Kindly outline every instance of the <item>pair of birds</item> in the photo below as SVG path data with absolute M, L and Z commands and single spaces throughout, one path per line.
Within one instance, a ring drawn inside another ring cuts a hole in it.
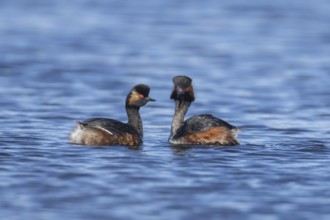
M 220 119 L 208 114 L 194 116 L 184 121 L 184 118 L 191 104 L 195 99 L 192 83 L 192 79 L 186 76 L 177 76 L 173 78 L 174 87 L 170 97 L 175 101 L 175 112 L 173 117 L 169 142 L 174 145 L 229 145 L 227 146 L 240 145 L 237 136 L 238 128 Z M 72 131 L 69 138 L 70 143 L 86 145 L 140 145 L 143 141 L 143 127 L 139 109 L 150 101 L 156 101 L 149 97 L 150 88 L 146 85 L 140 84 L 133 87 L 126 99 L 126 110 L 128 118 L 128 123 L 123 123 L 117 120 L 102 118 L 93 118 L 81 122 L 77 122 L 77 126 Z

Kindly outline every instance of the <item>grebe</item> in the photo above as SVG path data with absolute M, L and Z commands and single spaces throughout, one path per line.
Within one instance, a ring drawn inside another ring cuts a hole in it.
M 143 127 L 139 109 L 150 101 L 156 101 L 149 97 L 149 93 L 150 89 L 147 85 L 140 84 L 133 87 L 130 92 L 127 96 L 125 105 L 128 118 L 128 123 L 123 123 L 119 121 L 111 119 L 103 118 L 94 118 L 83 121 L 82 122 L 78 121 L 76 127 L 72 131 L 69 138 L 70 143 L 85 145 L 92 145 L 96 146 L 109 145 L 122 145 L 135 146 L 140 145 L 143 141 Z
M 205 114 L 194 116 L 184 121 L 184 118 L 191 104 L 195 99 L 192 83 L 192 79 L 186 76 L 177 76 L 173 78 L 174 88 L 170 97 L 175 101 L 175 113 L 172 122 L 171 133 L 169 138 L 169 142 L 174 145 L 222 145 L 232 146 L 235 145 L 239 145 L 239 141 L 236 139 L 238 128 L 220 119 L 208 114 Z

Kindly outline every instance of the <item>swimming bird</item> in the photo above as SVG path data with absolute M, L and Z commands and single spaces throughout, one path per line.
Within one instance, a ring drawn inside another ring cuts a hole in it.
M 83 121 L 78 121 L 75 128 L 72 131 L 69 138 L 70 143 L 85 145 L 92 145 L 96 146 L 109 145 L 119 145 L 136 146 L 140 145 L 143 141 L 143 126 L 141 117 L 139 112 L 140 108 L 145 105 L 150 101 L 155 101 L 154 99 L 149 97 L 150 87 L 144 84 L 140 84 L 133 87 L 127 96 L 125 105 L 126 111 L 128 118 L 128 122 L 124 123 L 113 119 L 103 118 L 93 118 Z
M 170 97 L 175 101 L 175 112 L 172 121 L 171 132 L 169 138 L 169 142 L 174 145 L 226 145 L 228 146 L 239 145 L 239 142 L 236 137 L 237 137 L 238 128 L 219 118 L 213 116 L 209 114 L 205 114 L 194 116 L 184 121 L 184 118 L 191 104 L 195 99 L 194 90 L 192 84 L 192 79 L 186 76 L 175 76 L 173 79 L 174 87 Z

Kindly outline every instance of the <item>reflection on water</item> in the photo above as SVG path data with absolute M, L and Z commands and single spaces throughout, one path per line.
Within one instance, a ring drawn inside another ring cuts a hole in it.
M 330 58 L 329 2 L 324 0 L 311 1 L 235 1 L 231 2 L 211 1 L 119 1 L 89 0 L 68 2 L 62 0 L 50 2 L 28 0 L 17 2 L 7 0 L 0 2 L 0 84 L 1 126 L 0 133 L 1 219 L 243 219 L 309 219 L 329 219 L 329 134 L 329 84 Z M 241 128 L 240 137 L 241 145 L 234 147 L 174 147 L 167 143 L 174 104 L 169 98 L 172 87 L 171 77 L 178 74 L 188 74 L 194 81 L 196 100 L 189 110 L 188 116 L 205 113 L 213 114 Z M 78 120 L 94 117 L 109 117 L 123 121 L 127 120 L 124 110 L 125 97 L 132 86 L 138 83 L 151 85 L 151 95 L 158 100 L 140 110 L 144 123 L 144 144 L 139 147 L 90 147 L 67 144 L 68 134 Z
M 173 155 L 178 156 L 190 156 L 189 151 L 194 147 L 186 146 L 172 146 Z

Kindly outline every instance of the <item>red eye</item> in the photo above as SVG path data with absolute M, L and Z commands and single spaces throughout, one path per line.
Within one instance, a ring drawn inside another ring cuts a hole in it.
M 140 94 L 139 98 L 140 97 L 142 100 L 144 97 L 144 95 Z
M 190 90 L 190 87 L 187 87 L 187 89 L 186 87 L 184 91 L 187 92 Z

